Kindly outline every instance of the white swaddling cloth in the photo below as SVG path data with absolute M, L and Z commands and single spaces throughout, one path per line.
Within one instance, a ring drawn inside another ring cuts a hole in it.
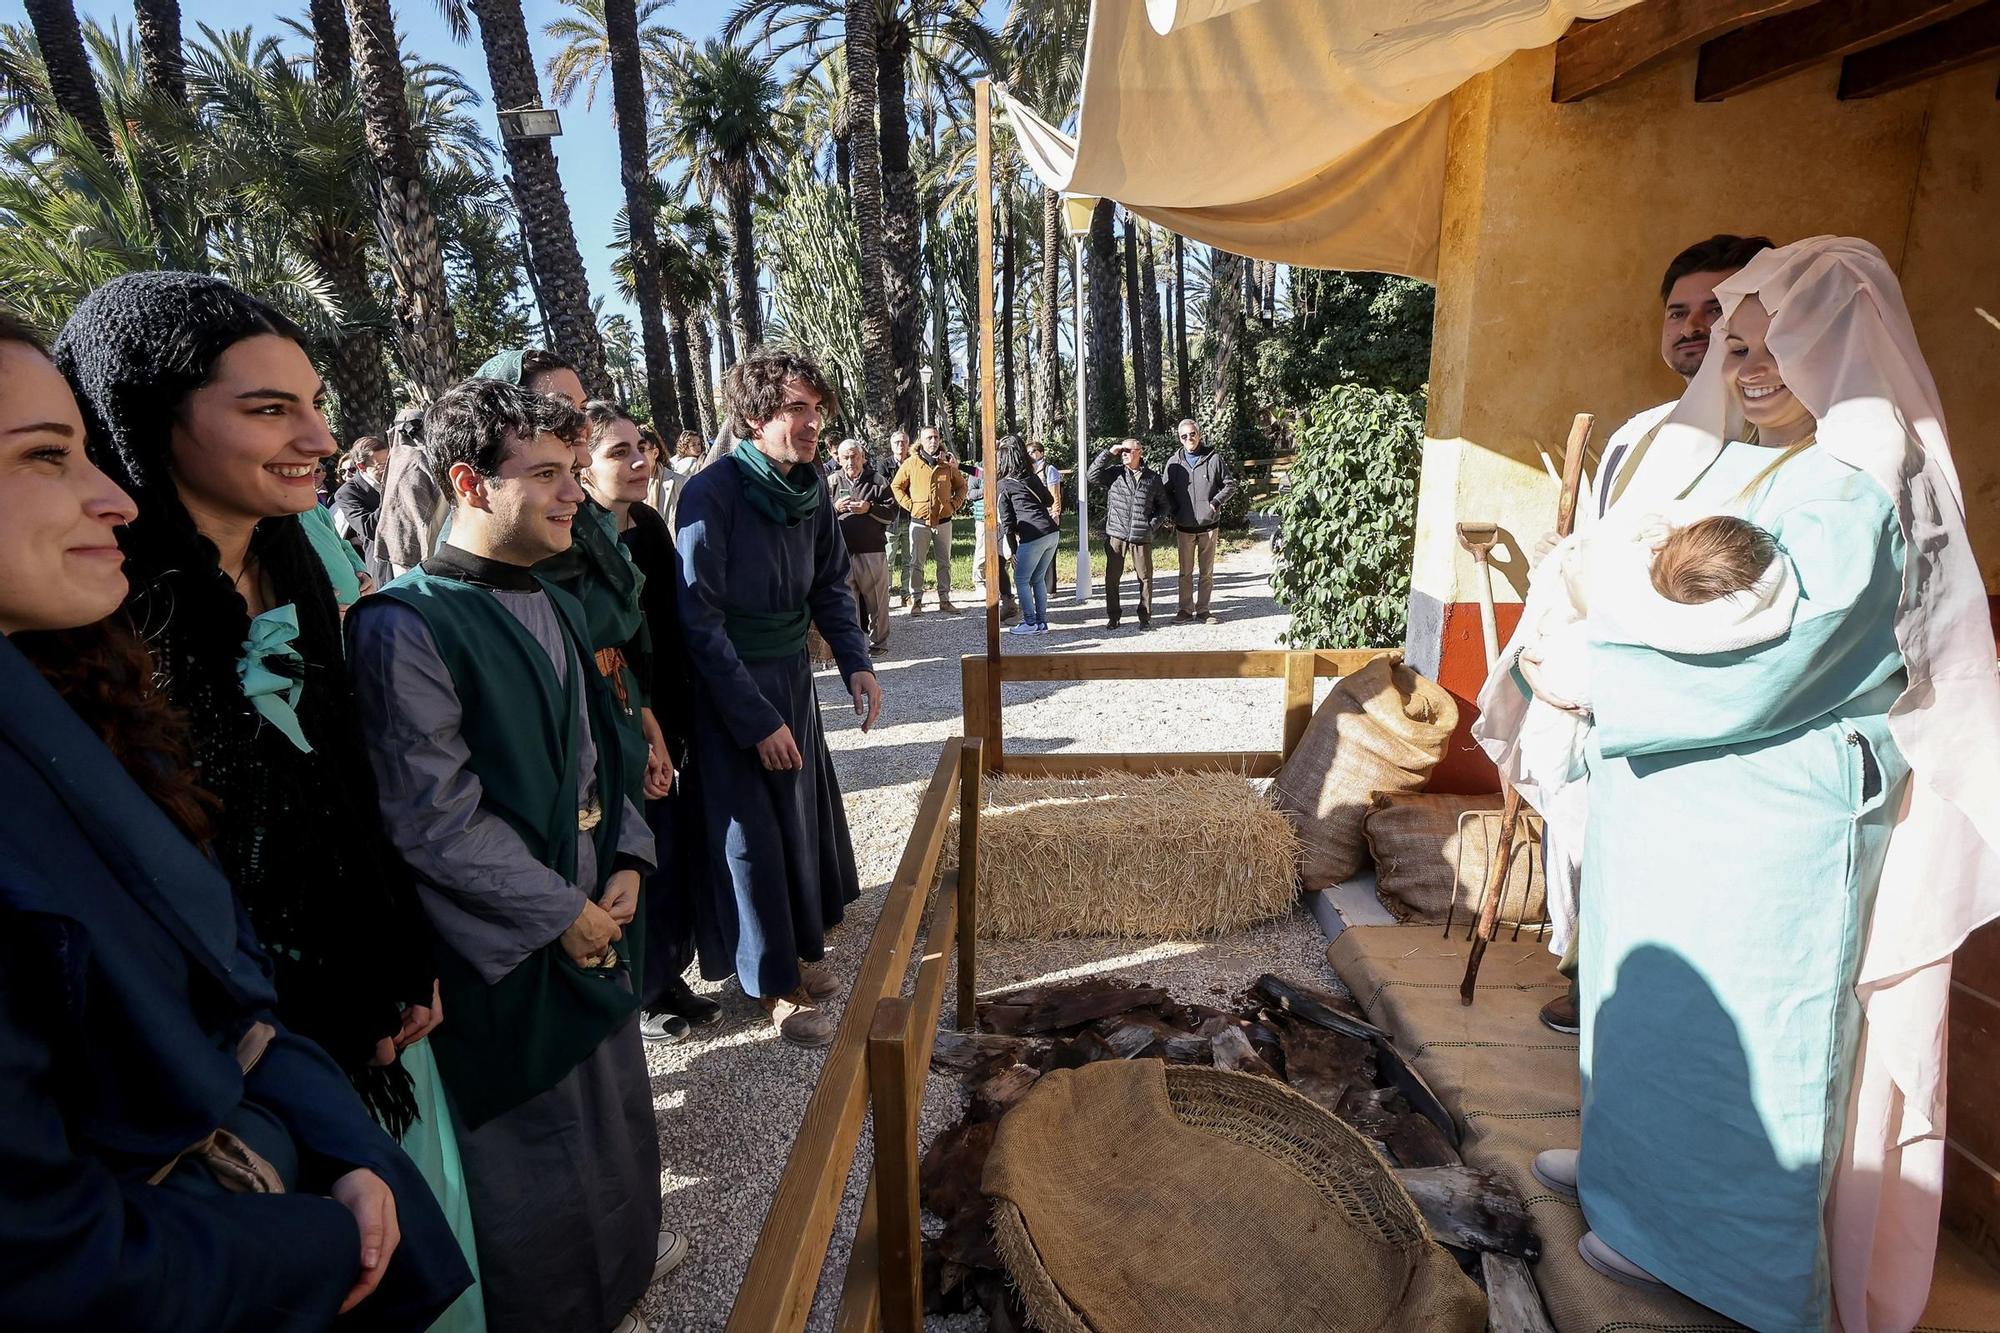
M 1696 656 L 1739 650 L 1775 640 L 1790 631 L 1800 594 L 1790 559 L 1780 550 L 1751 588 L 1702 603 L 1682 603 L 1666 597 L 1652 584 L 1651 569 L 1656 552 L 1678 526 L 1705 515 L 1665 516 L 1653 513 L 1628 519 L 1615 515 L 1559 543 L 1533 573 L 1522 620 L 1535 625 L 1542 685 L 1547 692 L 1587 708 L 1591 698 L 1588 649 L 1591 641 L 1642 645 L 1658 651 Z M 1551 796 L 1582 775 L 1589 720 L 1536 698 L 1529 700 L 1518 736 L 1522 774 Z

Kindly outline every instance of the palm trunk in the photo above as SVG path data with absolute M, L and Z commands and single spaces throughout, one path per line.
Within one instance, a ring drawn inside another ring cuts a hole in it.
M 1185 247 L 1183 237 L 1175 233 L 1173 244 L 1174 264 L 1174 307 L 1177 389 L 1177 413 L 1182 420 L 1192 417 L 1192 392 L 1186 311 Z
M 353 50 L 346 12 L 342 0 L 309 0 L 309 14 L 314 46 L 314 70 L 316 80 L 325 83 L 345 82 L 353 76 Z
M 736 336 L 746 354 L 762 343 L 761 311 L 758 304 L 759 284 L 754 238 L 753 198 L 748 180 L 731 181 L 726 191 L 733 235 L 732 262 L 735 281 L 734 285 Z
M 648 401 L 654 421 L 678 421 L 683 414 L 675 375 L 673 349 L 666 323 L 665 306 L 669 298 L 661 268 L 657 224 L 658 192 L 649 168 L 644 86 L 636 0 L 604 0 L 606 42 L 611 70 L 613 122 L 618 138 L 621 181 L 626 204 L 630 255 L 640 319 Z
M 1015 390 L 1013 337 L 1014 321 L 1013 303 L 1016 278 L 1016 228 L 1013 208 L 1008 208 L 1003 216 L 1004 229 L 1003 238 L 1001 307 L 999 321 L 999 340 L 1003 422 L 1008 433 L 1016 430 L 1015 412 L 1016 396 Z
M 695 376 L 689 330 L 689 311 L 677 293 L 668 299 L 666 306 L 667 330 L 676 387 L 677 415 L 675 419 L 680 428 L 701 431 L 702 425 L 696 397 Z M 657 405 L 654 411 L 654 420 L 660 423 L 663 419 Z
M 953 419 L 952 375 L 947 318 L 947 286 L 950 276 L 944 257 L 945 247 L 941 239 L 935 246 L 929 290 L 930 322 L 930 348 L 933 379 L 930 394 L 930 415 L 947 420 Z M 971 332 L 969 346 L 976 345 L 977 332 Z M 976 364 L 971 368 L 976 375 Z
M 87 136 L 107 162 L 116 161 L 116 149 L 83 40 L 82 30 L 71 0 L 23 0 L 58 108 L 78 121 Z
M 185 106 L 188 101 L 180 8 L 177 0 L 134 0 L 134 15 L 140 46 L 143 79 L 146 85 L 176 105 Z
M 834 164 L 837 183 L 842 193 L 852 199 L 852 181 L 853 153 L 850 134 L 834 135 Z
M 726 372 L 737 360 L 737 346 L 731 324 L 731 302 L 729 277 L 725 271 L 718 283 L 713 304 L 713 316 L 715 321 L 720 352 L 720 368 Z
M 338 400 L 340 432 L 347 442 L 364 435 L 385 436 L 395 412 L 395 399 L 380 337 L 372 322 L 375 300 L 369 279 L 366 250 L 358 236 L 323 237 L 313 248 L 315 261 L 339 296 L 344 316 L 342 332 L 327 345 L 323 359 L 327 380 Z
M 407 88 L 388 0 L 347 0 L 377 215 L 377 223 L 393 288 L 402 367 L 421 397 L 427 399 L 445 391 L 459 379 L 457 339 L 445 279 L 441 244 L 423 181 L 421 160 L 411 128 Z
M 1169 430 L 1163 387 L 1163 349 L 1161 309 L 1152 231 L 1150 227 L 1146 231 L 1141 262 L 1141 279 L 1143 294 L 1144 395 L 1148 400 L 1155 430 Z
M 706 314 L 695 314 L 687 322 L 694 382 L 693 396 L 699 415 L 697 429 L 705 440 L 713 440 L 717 431 L 717 425 L 710 368 L 712 364 L 712 347 Z
M 530 264 L 535 268 L 554 351 L 575 366 L 588 394 L 601 397 L 611 392 L 604 351 L 592 309 L 588 278 L 577 243 L 552 144 L 546 139 L 507 138 L 503 133 L 503 145 L 521 203 L 521 227 L 527 241 Z M 478 22 L 495 105 L 512 109 L 542 104 L 520 0 L 470 0 L 470 7 Z M 634 225 L 644 225 L 644 218 L 634 218 Z
M 1125 214 L 1123 251 L 1132 390 L 1130 401 L 1135 428 L 1140 434 L 1160 428 L 1150 415 L 1145 374 L 1143 299 L 1139 284 L 1138 239 L 1136 221 L 1129 211 Z
M 1089 267 L 1089 311 L 1088 346 L 1090 430 L 1091 437 L 1125 434 L 1130 423 L 1121 360 L 1123 338 L 1118 247 L 1114 225 L 1114 203 L 1101 198 L 1093 210 L 1087 248 Z
M 860 299 L 864 434 L 872 441 L 884 440 L 897 422 L 893 325 L 888 306 L 884 260 L 884 182 L 871 88 L 879 83 L 875 11 L 872 0 L 848 0 L 845 17 L 845 51 L 848 68 L 847 104 L 852 174 L 845 182 L 853 202 L 860 258 L 858 278 Z
M 1061 360 L 1059 350 L 1060 322 L 1063 311 L 1062 274 L 1068 262 L 1064 239 L 1061 198 L 1054 190 L 1043 189 L 1042 194 L 1042 281 L 1037 323 L 1040 375 L 1036 384 L 1037 414 L 1045 434 L 1052 436 L 1063 416 L 1062 399 Z
M 884 211 L 882 234 L 885 291 L 890 321 L 894 369 L 894 425 L 910 429 L 921 413 L 922 395 L 918 372 L 924 304 L 919 204 L 915 174 L 911 166 L 906 94 L 907 66 L 910 53 L 909 34 L 898 26 L 877 30 L 876 96 Z M 861 85 L 850 70 L 850 81 Z

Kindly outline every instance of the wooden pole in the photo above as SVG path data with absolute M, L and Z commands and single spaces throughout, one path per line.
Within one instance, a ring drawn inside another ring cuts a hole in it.
M 968 737 L 962 741 L 960 768 L 960 841 L 957 924 L 957 1025 L 962 1032 L 976 1031 L 976 914 L 979 870 L 979 842 L 983 779 L 983 743 L 978 737 Z
M 999 476 L 997 462 L 997 424 L 994 312 L 995 300 L 991 81 L 983 78 L 974 84 L 976 135 L 977 220 L 980 413 L 984 506 L 987 655 L 989 663 L 987 713 L 991 751 L 987 761 L 997 769 L 1003 761 L 1000 736 L 1001 693 L 1000 650 L 1000 584 L 998 538 Z
M 868 1040 L 868 1067 L 873 1116 L 874 1159 L 881 1279 L 880 1296 L 883 1333 L 922 1333 L 922 1264 L 916 1118 L 907 1041 L 909 1003 L 900 996 L 883 996 L 877 1003 Z
M 1486 946 L 1495 936 L 1522 802 L 1516 789 L 1502 780 L 1505 793 L 1499 828 L 1483 888 L 1466 969 L 1460 988 L 1461 1004 L 1473 1004 L 1477 976 Z M 1566 445 L 1556 517 L 1557 538 L 1567 537 L 1572 530 L 1584 458 L 1594 422 L 1594 415 L 1580 412 L 1574 418 Z

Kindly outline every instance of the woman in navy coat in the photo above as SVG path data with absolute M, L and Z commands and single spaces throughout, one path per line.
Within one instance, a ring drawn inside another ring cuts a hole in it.
M 211 810 L 181 765 L 184 737 L 155 692 L 144 647 L 110 617 L 126 593 L 115 529 L 132 518 L 132 502 L 89 463 L 75 399 L 30 333 L 0 316 L 0 793 L 0 1234 L 0 1326 L 12 1330 L 304 1330 L 340 1327 L 421 1330 L 471 1281 L 454 1237 L 413 1165 L 371 1118 L 343 1073 L 319 1048 L 276 1023 L 270 971 L 226 880 L 197 846 Z

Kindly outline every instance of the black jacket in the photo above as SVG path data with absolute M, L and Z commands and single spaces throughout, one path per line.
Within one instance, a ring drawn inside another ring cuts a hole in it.
M 336 491 L 331 508 L 335 518 L 337 531 L 367 557 L 372 549 L 383 498 L 382 490 L 372 479 L 357 477 L 345 483 Z
M 1166 464 L 1164 475 L 1174 526 L 1181 531 L 1200 531 L 1219 527 L 1221 512 L 1238 490 L 1238 482 L 1228 472 L 1219 452 L 1211 448 L 1195 455 L 1192 463 L 1184 450 L 1177 450 Z
M 1151 543 L 1157 528 L 1169 522 L 1171 514 L 1166 487 L 1159 473 L 1146 466 L 1131 470 L 1113 450 L 1107 449 L 1091 462 L 1089 476 L 1091 484 L 1105 491 L 1103 530 L 1106 536 L 1124 541 Z
M 1008 477 L 1000 480 L 998 522 L 1012 547 L 1016 549 L 1029 542 L 1057 532 L 1058 527 L 1052 515 L 1053 498 L 1043 483 L 1036 478 L 1022 479 Z

